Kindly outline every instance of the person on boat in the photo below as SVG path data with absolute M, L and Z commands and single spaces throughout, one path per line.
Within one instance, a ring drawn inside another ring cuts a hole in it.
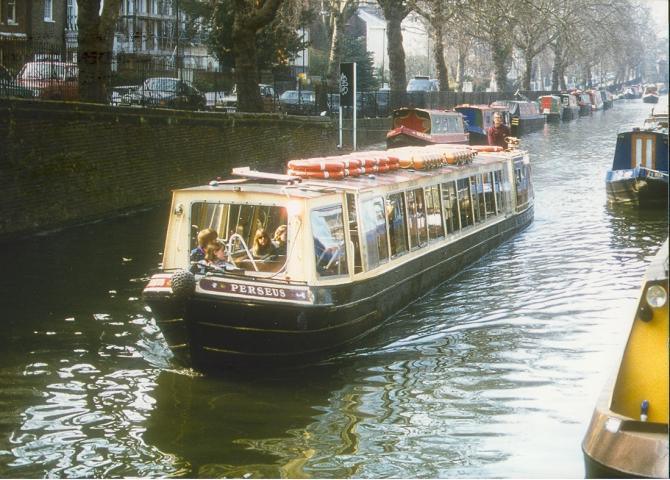
M 264 229 L 260 228 L 256 232 L 253 243 L 252 250 L 252 254 L 257 258 L 264 258 L 274 254 L 275 252 L 275 248 L 268 234 Z
M 272 243 L 274 247 L 275 253 L 277 255 L 286 255 L 287 233 L 287 225 L 280 225 L 275 231 L 273 237 Z
M 511 136 L 510 128 L 503 123 L 503 115 L 499 112 L 494 112 L 493 119 L 494 125 L 488 128 L 487 132 L 488 144 L 490 145 L 499 146 L 505 149 L 508 147 L 506 137 Z
M 197 262 L 205 259 L 206 250 L 208 245 L 214 242 L 218 237 L 217 231 L 211 228 L 205 228 L 198 233 L 197 238 L 197 247 L 192 250 L 190 254 L 190 260 L 193 262 Z
M 204 259 L 207 265 L 222 266 L 228 263 L 226 260 L 226 252 L 224 243 L 220 239 L 216 239 L 207 246 L 205 255 Z

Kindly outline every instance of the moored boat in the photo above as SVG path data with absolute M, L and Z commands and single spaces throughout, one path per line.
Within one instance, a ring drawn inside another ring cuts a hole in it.
M 613 376 L 608 382 L 596 404 L 591 421 L 582 443 L 587 478 L 668 478 L 669 471 L 668 408 L 669 369 L 668 363 L 668 241 L 667 239 L 648 267 L 623 354 Z
M 540 106 L 540 110 L 545 117 L 547 122 L 559 122 L 564 116 L 564 110 L 565 108 L 560 97 L 556 95 L 547 95 L 538 97 L 538 101 Z
M 563 112 L 562 121 L 571 120 L 578 118 L 580 112 L 580 108 L 577 102 L 577 96 L 571 93 L 564 92 L 559 95 L 561 99 L 563 106 Z
M 603 102 L 602 95 L 599 90 L 590 89 L 586 91 L 589 96 L 591 102 L 591 106 L 592 110 L 600 110 L 604 108 Z
M 643 95 L 642 96 L 642 101 L 645 103 L 658 103 L 659 97 L 657 88 L 655 84 L 652 84 L 645 86 Z
M 495 108 L 507 108 L 511 117 L 511 136 L 518 137 L 542 128 L 545 124 L 545 117 L 540 111 L 536 102 L 524 100 L 505 100 L 492 102 L 491 106 Z
M 401 108 L 393 112 L 392 128 L 387 134 L 387 148 L 406 146 L 416 146 L 436 144 L 468 144 L 469 136 L 466 130 L 462 115 L 454 111 L 421 109 L 417 108 Z
M 506 109 L 494 108 L 487 105 L 479 105 L 463 104 L 455 107 L 454 110 L 462 114 L 466 123 L 466 128 L 469 134 L 469 143 L 472 145 L 488 145 L 487 131 L 493 124 L 493 114 L 499 110 L 503 115 L 503 124 L 507 125 L 511 130 L 511 121 L 509 113 Z
M 579 90 L 571 92 L 575 95 L 579 109 L 579 116 L 591 115 L 593 110 L 590 95 L 587 93 Z
M 601 95 L 603 104 L 603 109 L 607 110 L 613 107 L 614 97 L 612 93 L 605 89 L 604 89 L 599 90 L 599 91 Z
M 626 203 L 646 207 L 667 207 L 668 201 L 668 133 L 667 114 L 663 123 L 661 114 L 656 119 L 652 117 L 646 121 L 644 128 L 636 128 L 618 134 L 612 169 L 607 172 L 606 179 L 607 198 L 610 203 Z
M 380 326 L 384 320 L 528 225 L 533 219 L 533 191 L 528 153 L 520 150 L 504 151 L 491 147 L 437 145 L 425 147 L 404 147 L 381 152 L 362 152 L 337 157 L 291 161 L 287 176 L 241 169 L 233 170 L 241 178 L 214 182 L 207 185 L 174 191 L 161 271 L 151 277 L 143 293 L 171 350 L 180 362 L 202 370 L 220 369 L 230 364 L 299 364 L 307 359 L 337 350 Z M 225 258 L 220 264 L 189 260 L 200 231 L 212 227 L 225 247 Z M 251 244 L 262 228 L 268 233 L 283 226 L 287 238 L 284 248 L 262 258 Z

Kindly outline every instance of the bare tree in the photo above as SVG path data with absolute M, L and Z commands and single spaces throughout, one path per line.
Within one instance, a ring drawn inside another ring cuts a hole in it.
M 407 84 L 406 73 L 405 56 L 401 26 L 402 21 L 407 17 L 411 10 L 408 0 L 378 0 L 387 22 L 387 49 L 389 60 L 390 83 L 391 95 L 391 106 L 395 108 L 400 105 L 402 92 L 404 92 Z
M 449 91 L 448 73 L 445 58 L 445 33 L 448 28 L 449 22 L 455 17 L 459 7 L 463 2 L 460 0 L 413 0 L 411 6 L 426 22 L 430 28 L 430 34 L 432 38 L 434 47 L 433 52 L 437 72 L 437 76 L 440 86 L 440 91 Z
M 327 77 L 332 81 L 335 79 L 340 61 L 339 56 L 339 46 L 345 25 L 355 12 L 358 6 L 358 0 L 321 0 L 321 13 L 325 28 L 329 36 L 329 47 Z
M 111 68 L 114 33 L 121 6 L 121 0 L 105 0 L 101 9 L 101 0 L 78 0 L 78 44 L 79 94 L 82 101 L 101 103 L 108 103 L 111 87 Z
M 470 2 L 460 11 L 464 21 L 470 26 L 472 35 L 490 46 L 495 72 L 496 83 L 499 91 L 504 91 L 507 87 L 507 75 L 514 45 L 513 40 L 513 30 L 517 22 L 516 10 L 519 4 L 514 0 L 479 0 L 475 2 Z

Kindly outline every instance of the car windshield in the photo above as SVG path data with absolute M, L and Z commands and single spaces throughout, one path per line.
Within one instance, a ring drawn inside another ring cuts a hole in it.
M 411 79 L 407 87 L 407 91 L 430 91 L 432 83 L 429 79 L 415 78 Z
M 145 85 L 145 89 L 149 90 L 162 91 L 176 91 L 177 87 L 178 80 L 170 78 L 151 78 L 146 80 Z
M 20 76 L 23 79 L 56 79 L 63 80 L 67 78 L 77 77 L 77 69 L 76 65 L 71 65 L 58 62 L 54 63 L 42 62 L 30 62 L 24 66 Z

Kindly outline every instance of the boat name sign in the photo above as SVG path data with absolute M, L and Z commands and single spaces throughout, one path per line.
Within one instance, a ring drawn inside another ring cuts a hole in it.
M 205 293 L 244 298 L 266 299 L 270 300 L 292 302 L 290 303 L 298 302 L 308 304 L 312 303 L 312 296 L 307 287 L 279 287 L 275 285 L 263 285 L 239 282 L 235 282 L 221 279 L 201 279 L 198 283 L 196 290 Z

